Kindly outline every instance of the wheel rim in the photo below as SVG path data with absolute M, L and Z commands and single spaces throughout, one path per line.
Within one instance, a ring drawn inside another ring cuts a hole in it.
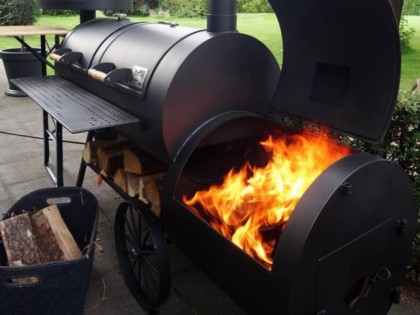
M 169 294 L 170 280 L 170 274 L 169 259 L 164 236 L 158 221 L 147 207 L 140 208 L 125 202 L 120 205 L 117 211 L 115 222 L 115 239 L 117 254 L 122 274 L 128 288 L 135 299 L 145 309 L 152 309 L 164 302 Z

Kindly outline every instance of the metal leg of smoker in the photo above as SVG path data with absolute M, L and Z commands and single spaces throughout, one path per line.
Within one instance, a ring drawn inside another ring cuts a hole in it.
M 80 165 L 77 179 L 76 183 L 76 187 L 82 187 L 86 170 L 87 166 L 87 165 L 83 159 L 83 157 L 82 157 Z M 93 139 L 95 132 L 94 130 L 90 131 L 89 131 L 87 135 L 86 141 L 85 143 L 91 142 Z
M 44 111 L 43 115 L 44 123 L 44 164 L 50 176 L 57 187 L 63 187 L 63 147 L 62 130 L 62 126 L 58 121 L 56 124 L 56 129 L 53 131 L 49 130 L 48 125 L 48 114 Z M 56 145 L 56 169 L 55 173 L 49 162 L 49 140 L 52 139 Z

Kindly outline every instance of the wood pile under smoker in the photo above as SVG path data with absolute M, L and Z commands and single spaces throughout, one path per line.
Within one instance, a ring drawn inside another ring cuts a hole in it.
M 61 216 L 59 209 L 57 205 L 52 205 L 38 211 L 24 212 L 18 215 L 15 215 L 8 219 L 0 221 L 0 229 L 1 239 L 7 258 L 7 264 L 10 266 L 23 266 L 40 264 L 55 261 L 62 261 L 78 259 L 82 257 L 82 254 L 72 235 Z M 14 280 L 20 283 L 27 283 L 36 282 L 36 279 L 28 278 Z
M 159 217 L 160 213 L 161 199 L 161 195 L 163 187 L 163 179 L 165 175 L 165 166 L 142 150 L 125 141 L 113 141 L 95 140 L 86 144 L 83 153 L 83 159 L 85 163 L 96 165 L 100 172 L 100 176 L 109 178 L 125 193 L 130 197 L 137 198 L 150 206 L 152 211 Z

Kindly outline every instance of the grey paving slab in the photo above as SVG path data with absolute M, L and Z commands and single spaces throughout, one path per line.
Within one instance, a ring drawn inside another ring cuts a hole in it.
M 35 190 L 48 187 L 53 187 L 53 183 L 50 177 L 46 174 L 45 175 L 45 176 L 26 181 L 10 185 L 6 187 L 8 193 L 12 201 L 14 202 L 23 196 Z
M 25 143 L 32 142 L 35 140 L 27 136 L 29 134 L 27 133 L 22 133 L 21 130 L 16 130 L 12 131 L 8 130 L 8 131 L 4 130 L 0 130 L 0 149 L 4 149 L 10 145 L 14 145 L 17 143 Z
M 6 164 L 14 161 L 34 159 L 39 158 L 42 154 L 42 148 L 40 140 L 27 141 L 21 142 L 19 140 L 15 143 L 8 143 L 6 151 L 3 146 L 1 155 L 0 164 Z
M 35 159 L 30 159 L 13 161 L 0 164 L 0 181 L 5 185 L 11 185 L 31 180 L 42 177 L 45 177 L 45 169 L 40 158 Z M 32 167 L 27 167 L 30 165 Z
M 0 201 L 6 201 L 10 199 L 10 197 L 5 188 L 2 182 L 0 180 Z
M 12 132 L 17 132 L 20 130 L 22 130 L 22 127 L 19 121 L 19 120 L 14 117 L 9 117 L 11 118 L 5 118 L 0 120 L 0 129 L 1 131 Z
M 4 200 L 0 201 L 0 217 L 1 217 L 9 210 L 12 205 L 13 204 L 11 200 L 9 199 Z

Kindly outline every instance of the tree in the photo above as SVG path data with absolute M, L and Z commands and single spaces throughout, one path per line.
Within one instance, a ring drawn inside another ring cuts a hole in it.
M 403 15 L 420 15 L 420 1 L 416 0 L 404 0 L 404 4 L 402 12 Z
M 39 5 L 37 0 L 0 0 L 0 25 L 31 25 L 35 23 L 40 14 L 39 9 Z

